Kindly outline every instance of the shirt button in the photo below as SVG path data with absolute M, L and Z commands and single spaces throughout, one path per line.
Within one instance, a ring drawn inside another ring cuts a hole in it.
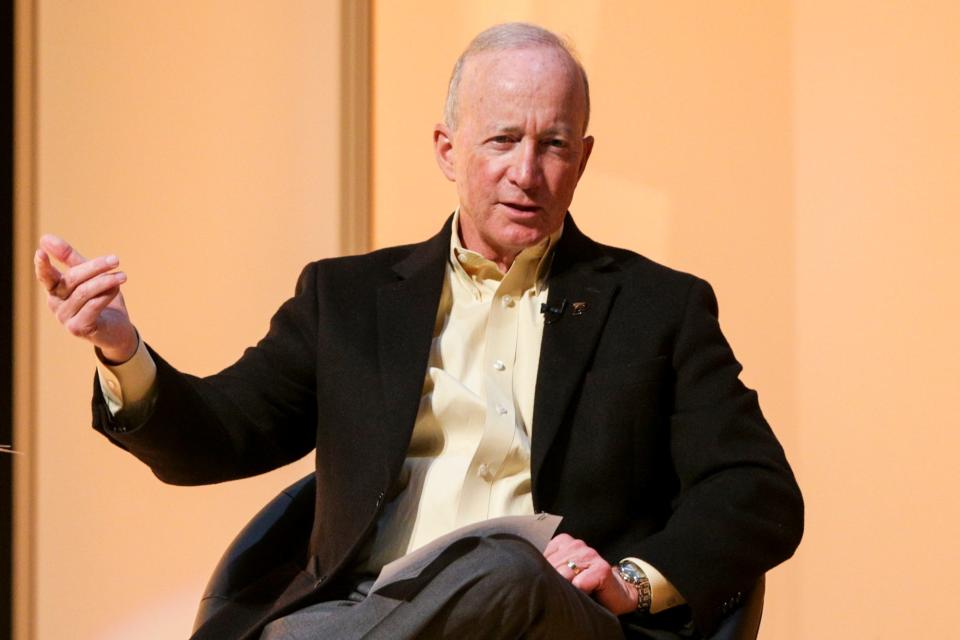
M 493 472 L 489 465 L 483 462 L 478 469 L 477 474 L 481 479 L 489 481 L 493 476 Z
M 509 295 L 504 295 L 501 299 L 501 303 L 504 308 L 509 308 L 514 306 L 514 298 Z
M 502 405 L 501 404 L 497 404 L 495 408 L 496 408 L 497 413 L 500 415 L 505 415 L 508 413 L 508 409 Z
M 506 367 L 502 360 L 496 360 L 493 364 L 493 368 L 498 371 L 504 371 Z

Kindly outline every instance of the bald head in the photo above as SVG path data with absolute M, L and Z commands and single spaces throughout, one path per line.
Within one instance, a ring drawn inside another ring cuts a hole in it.
M 516 50 L 545 48 L 554 50 L 558 54 L 556 59 L 563 63 L 558 67 L 571 75 L 571 80 L 582 94 L 584 116 L 581 134 L 586 134 L 590 113 L 589 85 L 586 73 L 571 46 L 564 40 L 552 32 L 535 25 L 516 22 L 496 25 L 487 29 L 476 36 L 470 43 L 455 63 L 450 80 L 444 108 L 444 123 L 452 129 L 456 129 L 460 113 L 460 104 L 463 97 L 461 90 L 465 68 L 475 66 L 470 64 L 472 59 L 483 54 Z

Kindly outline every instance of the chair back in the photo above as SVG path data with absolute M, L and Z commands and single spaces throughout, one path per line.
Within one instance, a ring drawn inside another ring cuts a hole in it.
M 194 623 L 194 632 L 218 611 L 222 605 L 273 567 L 280 566 L 307 550 L 315 509 L 315 476 L 311 473 L 283 490 L 254 516 L 229 545 L 213 572 L 202 597 Z

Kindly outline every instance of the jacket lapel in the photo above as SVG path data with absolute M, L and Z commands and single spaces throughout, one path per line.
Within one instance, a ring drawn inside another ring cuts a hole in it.
M 381 286 L 377 292 L 378 335 L 380 366 L 387 413 L 385 418 L 391 422 L 391 427 L 383 430 L 380 444 L 384 451 L 398 452 L 400 464 L 407 449 L 419 406 L 424 376 L 428 361 L 437 309 L 443 286 L 446 260 L 449 254 L 450 224 L 449 218 L 440 233 L 418 247 L 402 261 L 393 266 L 398 281 Z M 400 468 L 386 470 L 392 478 Z
M 544 325 L 535 395 L 532 435 L 531 468 L 535 505 L 538 497 L 538 479 L 548 452 L 561 426 L 591 358 L 619 286 L 615 273 L 610 267 L 613 259 L 602 252 L 601 247 L 581 233 L 568 214 L 563 234 L 557 246 L 549 281 L 548 307 L 555 310 L 563 306 L 563 310 L 555 319 Z

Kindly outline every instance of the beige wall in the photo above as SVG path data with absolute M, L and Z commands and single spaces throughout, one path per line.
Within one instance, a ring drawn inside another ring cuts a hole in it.
M 798 458 L 809 504 L 808 533 L 799 563 L 804 608 L 820 607 L 819 615 L 802 616 L 798 638 L 930 638 L 957 635 L 951 584 L 953 569 L 960 566 L 960 503 L 955 492 L 960 484 L 960 432 L 955 403 L 960 384 L 960 332 L 955 319 L 960 315 L 960 85 L 954 80 L 960 60 L 960 5 L 954 2 L 843 3 L 807 0 L 794 4 L 794 76 L 797 285 L 797 393 L 800 423 Z
M 34 10 L 34 199 L 28 234 L 60 233 L 89 255 L 116 252 L 130 278 L 124 292 L 133 318 L 145 339 L 179 367 L 207 374 L 228 364 L 265 332 L 270 314 L 291 292 L 300 269 L 307 261 L 339 252 L 339 3 L 333 0 L 274 3 L 252 1 L 154 2 L 41 0 L 20 5 Z M 33 581 L 28 590 L 18 582 L 21 598 L 33 595 L 33 609 L 27 614 L 36 640 L 71 638 L 186 638 L 205 581 L 227 543 L 271 495 L 310 469 L 310 460 L 256 480 L 188 490 L 160 484 L 146 468 L 90 430 L 89 399 L 94 361 L 91 349 L 62 331 L 34 292 L 35 324 L 27 357 L 35 360 L 20 397 L 33 393 L 32 411 L 22 408 L 21 445 L 32 459 Z M 17 320 L 21 333 L 32 328 Z
M 440 175 L 431 156 L 430 132 L 440 113 L 449 67 L 475 32 L 500 20 L 531 20 L 573 37 L 592 79 L 596 148 L 572 208 L 579 225 L 602 241 L 623 245 L 710 279 L 720 296 L 722 322 L 797 472 L 808 502 L 807 534 L 797 557 L 771 573 L 761 637 L 778 639 L 951 637 L 952 628 L 945 573 L 959 564 L 960 510 L 953 495 L 960 473 L 954 458 L 960 442 L 951 399 L 960 387 L 960 333 L 956 331 L 960 195 L 960 86 L 953 80 L 960 57 L 960 13 L 953 2 L 788 1 L 691 3 L 538 1 L 379 2 L 374 13 L 374 245 L 418 240 L 435 231 L 456 202 L 454 190 Z

